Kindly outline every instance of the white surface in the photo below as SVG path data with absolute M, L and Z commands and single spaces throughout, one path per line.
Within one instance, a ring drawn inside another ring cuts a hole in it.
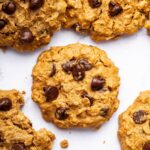
M 121 84 L 119 97 L 120 101 L 120 106 L 117 112 L 113 115 L 112 119 L 103 125 L 100 129 L 95 131 L 89 130 L 79 130 L 75 129 L 71 130 L 61 130 L 56 127 L 52 124 L 46 122 L 42 119 L 40 111 L 36 104 L 32 102 L 31 97 L 31 86 L 32 80 L 31 76 L 32 68 L 35 64 L 36 60 L 38 56 L 42 50 L 37 51 L 33 53 L 20 54 L 11 50 L 4 52 L 0 51 L 0 89 L 10 89 L 14 88 L 26 91 L 26 96 L 25 98 L 26 102 L 23 110 L 33 123 L 33 126 L 37 129 L 44 127 L 50 130 L 56 134 L 57 139 L 55 142 L 53 150 L 59 150 L 61 149 L 59 145 L 60 141 L 65 138 L 69 140 L 69 146 L 68 150 L 120 150 L 120 149 L 117 137 L 118 119 L 118 115 L 126 109 L 133 101 L 138 95 L 140 91 L 150 89 L 150 37 L 147 36 L 144 29 L 137 34 L 129 37 L 125 37 L 120 39 L 116 41 L 112 41 L 100 43 L 96 43 L 92 41 L 89 37 L 76 34 L 70 31 L 63 31 L 56 33 L 51 42 L 45 49 L 51 46 L 58 45 L 66 45 L 72 43 L 79 42 L 94 45 L 99 47 L 105 50 L 110 58 L 114 61 L 116 65 L 120 68 Z

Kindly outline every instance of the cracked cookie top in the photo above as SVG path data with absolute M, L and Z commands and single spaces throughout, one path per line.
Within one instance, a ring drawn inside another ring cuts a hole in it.
M 122 149 L 123 150 L 149 150 L 150 148 L 150 91 L 145 91 L 141 93 L 140 94 L 135 101 L 125 112 L 120 115 L 119 120 L 119 127 L 118 134 Z
M 38 103 L 41 109 L 43 116 L 47 121 L 51 121 L 59 127 L 64 128 L 78 127 L 85 128 L 89 127 L 96 128 L 98 127 L 108 120 L 116 110 L 118 108 L 119 102 L 117 98 L 119 85 L 118 69 L 107 56 L 105 52 L 95 47 L 77 43 L 66 46 L 58 47 L 53 47 L 49 50 L 44 52 L 40 55 L 34 68 L 32 74 L 33 78 L 32 97 L 34 101 Z
M 65 0 L 2 0 L 0 3 L 0 47 L 11 47 L 18 50 L 22 51 L 27 50 L 34 50 L 39 47 L 43 45 L 48 44 L 53 33 L 55 31 L 59 30 L 61 26 L 61 15 L 63 15 L 65 11 L 66 7 L 66 5 Z
M 65 20 L 66 20 L 64 23 L 64 27 L 68 28 L 72 27 L 76 31 L 82 33 L 88 33 L 91 37 L 93 40 L 97 41 L 108 40 L 117 38 L 122 35 L 127 35 L 132 34 L 136 32 L 141 28 L 144 26 L 145 19 L 145 15 L 136 8 L 130 0 L 75 0 L 67 0 L 67 8 Z
M 3 150 L 46 150 L 50 150 L 52 146 L 53 141 L 55 137 L 52 133 L 47 131 L 46 129 L 42 129 L 38 131 L 36 131 L 32 128 L 32 124 L 28 118 L 20 111 L 20 107 L 22 106 L 24 102 L 22 94 L 15 90 L 6 91 L 2 90 L 0 90 L 0 149 Z

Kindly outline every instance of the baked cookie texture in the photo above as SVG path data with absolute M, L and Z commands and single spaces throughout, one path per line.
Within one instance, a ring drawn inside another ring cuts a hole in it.
M 67 7 L 64 25 L 65 28 L 70 28 L 70 27 L 74 28 L 77 32 L 84 33 L 88 33 L 91 37 L 93 40 L 98 41 L 106 40 L 115 39 L 122 35 L 128 35 L 132 34 L 136 32 L 144 26 L 145 20 L 145 15 L 141 12 L 140 12 L 138 8 L 133 6 L 131 0 L 75 0 L 67 0 Z
M 119 127 L 118 134 L 122 150 L 150 150 L 150 91 L 145 91 L 141 93 L 140 94 L 133 104 L 123 113 L 119 116 Z
M 140 12 L 144 13 L 146 17 L 146 21 L 145 26 L 147 28 L 149 36 L 150 34 L 150 1 L 148 0 L 130 0 L 130 4 L 131 2 L 133 6 L 137 8 Z
M 11 90 L 7 91 L 3 90 L 0 90 L 0 150 L 51 150 L 52 144 L 55 138 L 54 134 L 53 134 L 45 129 L 42 129 L 38 131 L 35 131 L 32 127 L 32 125 L 28 118 L 20 111 L 21 106 L 23 106 L 24 102 L 24 100 L 22 94 L 15 90 Z
M 0 2 L 0 47 L 11 47 L 20 51 L 24 51 L 29 50 L 31 51 L 44 45 L 49 43 L 50 40 L 53 33 L 53 32 L 58 31 L 61 27 L 61 19 L 64 17 L 60 17 L 65 13 L 66 8 L 66 4 L 65 0 L 4 0 Z
M 41 109 L 43 116 L 45 120 L 53 122 L 57 126 L 61 128 L 70 128 L 74 127 L 83 128 L 96 128 L 100 127 L 103 123 L 110 119 L 113 113 L 117 110 L 119 103 L 117 98 L 120 79 L 118 75 L 118 69 L 107 56 L 105 52 L 93 46 L 83 45 L 85 44 L 75 43 L 77 44 L 66 45 L 68 46 L 53 47 L 49 50 L 44 52 L 40 55 L 34 68 L 32 74 L 33 78 L 32 95 L 33 100 L 38 103 Z

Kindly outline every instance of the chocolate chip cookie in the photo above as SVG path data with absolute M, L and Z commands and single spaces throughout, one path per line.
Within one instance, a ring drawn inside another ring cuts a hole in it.
M 82 33 L 86 33 L 90 35 L 93 40 L 97 41 L 108 40 L 117 38 L 122 35 L 129 35 L 134 33 L 144 26 L 145 19 L 145 15 L 136 7 L 133 6 L 130 0 L 75 0 L 67 0 L 67 8 L 64 25 L 65 28 L 69 28 L 71 27 L 76 31 Z
M 149 36 L 150 34 L 150 1 L 148 0 L 133 0 L 129 2 L 133 4 L 132 5 L 138 9 L 138 10 L 144 14 L 145 14 L 146 18 L 145 28 L 146 27 L 148 31 Z
M 105 52 L 95 47 L 77 43 L 66 46 L 53 47 L 49 50 L 44 52 L 40 55 L 34 68 L 32 74 L 33 78 L 32 97 L 35 102 L 38 103 L 41 109 L 44 119 L 52 122 L 56 125 L 61 128 L 70 128 L 74 127 L 87 128 L 97 128 L 105 122 L 110 119 L 112 115 L 116 110 L 118 108 L 119 102 L 117 98 L 120 81 L 118 74 L 118 69 L 107 56 Z
M 120 115 L 119 120 L 119 129 L 118 134 L 122 150 L 150 150 L 150 91 L 145 91 L 141 93 L 140 94 L 133 104 L 123 113 Z
M 0 149 L 3 150 L 50 150 L 52 146 L 53 141 L 55 137 L 52 133 L 47 131 L 46 129 L 42 129 L 38 131 L 35 131 L 32 127 L 32 125 L 28 118 L 20 111 L 21 106 L 23 106 L 24 102 L 24 100 L 22 94 L 15 90 L 6 91 L 0 90 Z
M 22 51 L 27 50 L 34 50 L 46 44 L 48 44 L 54 31 L 56 31 L 60 29 L 62 16 L 65 12 L 66 8 L 66 5 L 65 0 L 2 0 L 0 3 L 0 47 L 11 47 L 18 50 Z

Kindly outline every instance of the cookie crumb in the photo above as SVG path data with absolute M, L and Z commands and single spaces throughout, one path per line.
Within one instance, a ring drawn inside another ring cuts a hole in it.
M 68 140 L 64 139 L 64 140 L 60 142 L 61 149 L 62 148 L 68 148 L 69 145 Z

